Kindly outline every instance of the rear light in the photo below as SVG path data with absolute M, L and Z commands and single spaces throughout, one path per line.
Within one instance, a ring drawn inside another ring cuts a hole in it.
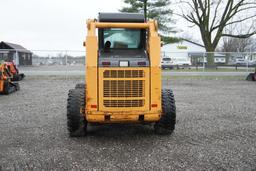
M 105 66 L 110 66 L 111 64 L 111 62 L 104 61 L 103 63 L 102 61 L 102 65 Z
M 159 105 L 155 104 L 151 104 L 151 107 L 157 107 Z
M 146 62 L 138 62 L 138 65 L 141 66 L 146 66 Z
M 91 108 L 97 108 L 97 105 L 91 105 Z

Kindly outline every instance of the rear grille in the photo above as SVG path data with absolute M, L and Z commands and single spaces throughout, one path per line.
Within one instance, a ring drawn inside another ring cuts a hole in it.
M 143 107 L 145 102 L 144 98 L 145 96 L 145 79 L 144 81 L 145 74 L 143 70 L 105 70 L 103 74 L 103 103 L 105 107 Z
M 144 80 L 105 80 L 103 81 L 104 89 L 104 93 L 103 97 L 144 97 Z
M 143 70 L 106 70 L 104 73 L 104 78 L 142 78 L 144 77 L 144 73 Z

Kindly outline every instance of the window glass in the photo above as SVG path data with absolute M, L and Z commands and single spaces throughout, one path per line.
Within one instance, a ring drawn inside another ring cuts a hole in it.
M 163 58 L 163 61 L 171 61 L 171 58 Z
M 136 49 L 140 48 L 141 34 L 141 30 L 137 29 L 133 29 L 115 28 L 112 28 L 108 29 L 104 29 L 103 33 L 104 37 L 104 46 L 105 48 L 118 49 Z

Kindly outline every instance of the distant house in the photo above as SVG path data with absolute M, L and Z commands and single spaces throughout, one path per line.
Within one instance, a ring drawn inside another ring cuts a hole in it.
M 11 43 L 3 42 L 4 41 L 0 42 L 0 60 L 10 61 L 14 61 L 16 64 L 17 65 L 32 65 L 32 52 L 26 49 L 20 45 Z
M 217 53 L 215 53 L 214 56 L 214 63 L 219 64 L 225 64 L 226 62 L 226 55 L 221 54 Z

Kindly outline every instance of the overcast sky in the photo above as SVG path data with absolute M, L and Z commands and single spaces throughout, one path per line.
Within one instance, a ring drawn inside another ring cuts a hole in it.
M 82 43 L 85 39 L 86 33 L 86 20 L 89 18 L 97 18 L 99 12 L 118 12 L 118 10 L 125 5 L 122 0 L 0 0 L 0 9 L 1 13 L 0 28 L 0 41 L 3 41 L 20 44 L 28 49 L 35 50 L 84 50 Z M 186 23 L 180 22 L 175 25 L 184 30 L 192 30 L 186 28 Z M 199 33 L 198 36 L 193 38 L 200 40 Z M 197 34 L 196 32 L 191 35 Z
M 91 18 L 97 18 L 98 12 L 117 12 L 123 4 L 121 0 L 0 0 L 0 9 L 1 13 L 0 28 L 0 41 L 5 41 L 20 44 L 29 49 L 40 50 L 52 49 L 53 50 L 60 49 L 83 50 L 82 42 L 84 41 L 86 33 L 86 19 Z

